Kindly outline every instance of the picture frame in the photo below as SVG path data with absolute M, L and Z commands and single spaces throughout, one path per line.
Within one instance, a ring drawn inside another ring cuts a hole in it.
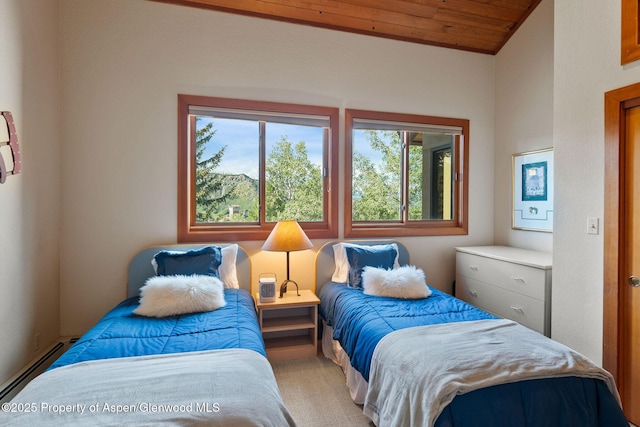
M 512 228 L 521 230 L 547 232 L 553 232 L 554 165 L 552 148 L 514 154 L 512 158 L 512 186 L 513 190 L 512 217 Z

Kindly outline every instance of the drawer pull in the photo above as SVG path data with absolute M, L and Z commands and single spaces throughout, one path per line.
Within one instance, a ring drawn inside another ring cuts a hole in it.
M 476 266 L 472 266 L 474 265 L 468 267 L 473 271 L 478 271 L 478 267 Z
M 512 277 L 513 280 L 517 282 L 525 284 L 523 283 L 525 283 L 525 279 L 520 277 Z
M 472 296 L 476 298 L 478 297 L 478 293 L 475 291 L 469 291 L 469 292 L 471 295 Z
M 511 305 L 510 308 L 516 312 L 522 314 L 524 314 L 524 311 L 522 307 L 514 305 Z

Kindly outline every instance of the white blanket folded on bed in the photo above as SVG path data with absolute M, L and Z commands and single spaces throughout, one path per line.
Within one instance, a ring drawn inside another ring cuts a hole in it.
M 64 366 L 44 373 L 35 379 L 10 402 L 4 405 L 0 420 L 0 424 L 14 426 L 103 426 L 107 425 L 148 426 L 168 425 L 181 426 L 291 426 L 295 423 L 283 404 L 272 369 L 266 358 L 252 350 L 230 349 L 185 353 L 97 360 Z
M 393 426 L 412 425 L 433 426 L 440 413 L 456 396 L 484 387 L 525 380 L 573 376 L 602 379 L 615 397 L 619 399 L 613 378 L 610 374 L 580 354 L 561 344 L 510 320 L 502 319 L 461 322 L 424 326 L 399 330 L 388 335 L 379 342 L 374 352 L 371 364 L 369 386 L 363 412 L 379 426 Z

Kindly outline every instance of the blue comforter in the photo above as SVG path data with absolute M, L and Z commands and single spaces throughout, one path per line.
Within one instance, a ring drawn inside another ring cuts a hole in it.
M 150 318 L 136 315 L 131 312 L 138 306 L 138 297 L 129 298 L 115 307 L 73 345 L 70 349 L 51 365 L 49 369 L 89 360 L 100 359 L 221 349 L 240 348 L 253 350 L 267 357 L 259 326 L 253 298 L 247 291 L 235 289 L 225 289 L 226 306 L 211 312 L 197 313 L 159 318 Z
M 602 381 L 591 378 L 566 377 L 538 380 L 519 381 L 481 389 L 457 396 L 445 409 L 435 423 L 435 427 L 474 426 L 511 427 L 563 426 L 580 427 L 623 427 L 628 424 L 617 401 Z M 376 345 L 385 335 L 400 329 L 423 325 L 495 318 L 495 317 L 434 288 L 431 297 L 421 300 L 405 300 L 365 295 L 361 290 L 347 287 L 343 284 L 329 283 L 321 288 L 318 295 L 321 301 L 319 309 L 321 315 L 328 325 L 333 327 L 333 338 L 339 342 L 349 357 L 352 365 L 368 382 L 371 358 Z
M 343 284 L 329 283 L 322 287 L 318 294 L 321 301 L 319 310 L 321 315 L 329 326 L 333 327 L 333 339 L 338 340 L 350 359 L 352 365 L 368 382 L 371 357 L 377 344 L 385 335 L 396 330 L 424 325 L 496 318 L 494 316 L 436 289 L 432 289 L 432 295 L 425 299 L 413 300 L 379 297 L 364 294 L 362 290 L 348 287 Z

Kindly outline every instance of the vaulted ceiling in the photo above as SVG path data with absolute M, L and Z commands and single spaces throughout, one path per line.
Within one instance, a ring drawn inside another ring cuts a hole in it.
M 496 54 L 542 0 L 153 0 L 162 2 L 215 10 L 349 32 L 488 54 Z

